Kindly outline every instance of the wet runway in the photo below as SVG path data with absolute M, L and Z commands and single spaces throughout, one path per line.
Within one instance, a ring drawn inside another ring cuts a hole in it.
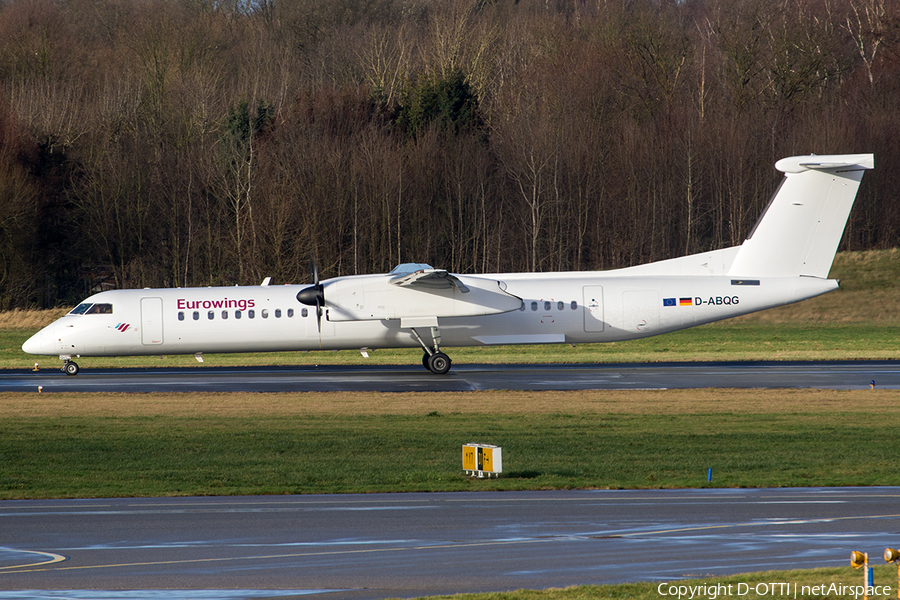
M 142 369 L 92 369 L 85 363 L 79 376 L 68 377 L 56 369 L 0 371 L 0 391 L 37 392 L 39 387 L 45 392 L 141 392 L 240 391 L 273 392 L 306 391 L 380 391 L 393 392 L 418 391 L 529 390 L 719 388 L 799 388 L 868 389 L 873 380 L 879 388 L 900 389 L 900 361 L 848 361 L 844 362 L 764 362 L 543 365 L 455 365 L 448 375 L 435 375 L 418 366 L 317 366 L 263 367 L 209 367 Z
M 0 504 L 0 528 L 3 532 L 0 568 L 0 599 L 24 597 L 11 590 L 69 589 L 64 598 L 278 598 L 308 595 L 332 599 L 371 599 L 637 581 L 661 581 L 753 571 L 848 565 L 850 550 L 866 551 L 877 558 L 887 546 L 896 546 L 900 527 L 900 488 L 813 488 L 805 489 L 582 491 L 315 496 L 9 501 Z M 151 590 L 142 595 L 100 590 Z

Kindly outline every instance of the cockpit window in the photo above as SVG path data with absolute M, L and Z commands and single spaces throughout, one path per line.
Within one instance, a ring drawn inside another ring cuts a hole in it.
M 92 314 L 113 314 L 113 308 L 112 304 L 104 303 L 81 303 L 68 313 L 69 315 Z
M 112 304 L 102 303 L 96 303 L 84 314 L 112 314 L 113 310 Z
M 68 313 L 68 314 L 72 315 L 83 314 L 93 305 L 90 303 L 82 303 L 77 306 Z

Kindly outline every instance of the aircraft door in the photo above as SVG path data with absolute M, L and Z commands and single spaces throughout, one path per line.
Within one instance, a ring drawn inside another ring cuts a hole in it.
M 159 345 L 163 344 L 163 303 L 161 298 L 142 298 L 141 303 L 141 327 L 142 343 L 145 345 Z
M 584 312 L 584 328 L 585 332 L 603 332 L 605 327 L 603 305 L 603 287 L 598 285 L 583 286 Z
M 624 320 L 623 322 L 624 330 L 628 332 L 641 332 L 648 333 L 657 331 L 659 327 L 659 311 L 660 303 L 657 291 L 649 291 L 627 291 L 623 293 Z

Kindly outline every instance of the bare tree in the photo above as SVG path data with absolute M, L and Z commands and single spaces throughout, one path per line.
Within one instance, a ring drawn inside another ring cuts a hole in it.
M 885 38 L 886 22 L 886 13 L 885 0 L 851 0 L 845 26 L 850 35 L 865 66 L 870 85 L 874 85 L 873 67 L 880 47 Z

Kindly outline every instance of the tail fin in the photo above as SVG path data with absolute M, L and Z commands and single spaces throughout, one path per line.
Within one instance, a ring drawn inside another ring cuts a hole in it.
M 729 270 L 729 275 L 745 277 L 786 277 L 805 276 L 827 278 L 865 169 L 874 169 L 874 154 L 857 155 L 805 156 L 786 158 L 776 162 L 776 168 L 785 173 L 785 177 L 748 237 L 741 246 Z

